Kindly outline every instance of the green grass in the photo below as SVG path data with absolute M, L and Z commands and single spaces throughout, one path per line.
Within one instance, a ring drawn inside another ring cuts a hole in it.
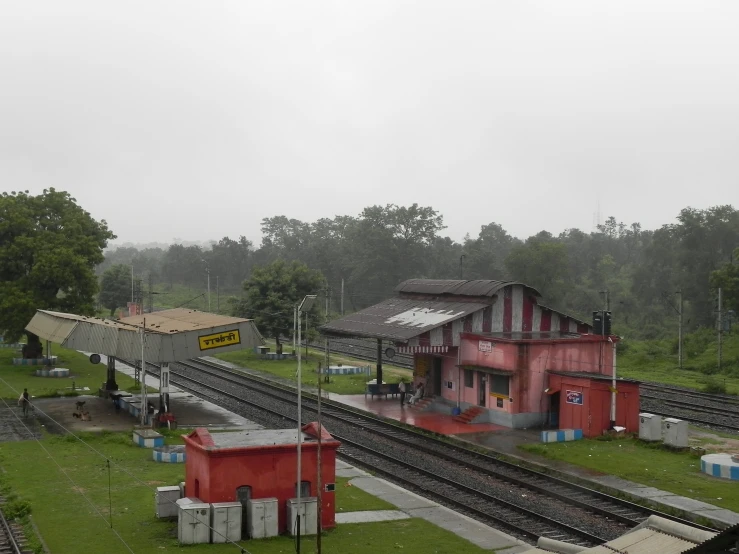
M 10 349 L 0 349 L 0 398 L 6 398 L 17 399 L 23 389 L 28 388 L 29 394 L 35 398 L 66 395 L 87 394 L 97 394 L 98 389 L 107 377 L 107 369 L 105 364 L 91 364 L 88 357 L 73 350 L 66 349 L 55 345 L 52 349 L 52 354 L 57 356 L 56 367 L 62 367 L 70 369 L 70 378 L 52 378 L 35 376 L 35 370 L 41 366 L 12 366 L 12 358 L 21 356 Z M 133 392 L 139 392 L 139 387 L 135 387 L 134 379 L 117 371 L 116 380 L 121 390 L 129 390 Z M 76 388 L 89 387 L 90 391 L 72 391 L 72 382 Z M 153 393 L 156 389 L 150 389 Z
M 585 440 L 561 443 L 523 445 L 519 448 L 556 460 L 560 460 L 620 477 L 635 482 L 712 504 L 735 511 L 739 511 L 739 487 L 726 481 L 703 474 L 700 470 L 700 459 L 687 452 L 675 452 L 631 438 L 624 438 L 610 441 L 598 440 Z
M 350 484 L 351 478 L 336 477 L 337 503 L 337 513 L 342 512 L 367 511 L 384 510 L 397 510 L 395 506 L 379 498 L 369 494 L 358 488 L 354 487 Z
M 49 550 L 55 554 L 78 554 L 81 549 L 87 552 L 125 553 L 129 551 L 110 529 L 111 505 L 113 527 L 136 554 L 156 553 L 164 551 L 206 552 L 214 554 L 237 552 L 233 545 L 202 545 L 179 547 L 176 541 L 176 523 L 157 520 L 154 515 L 154 487 L 178 483 L 184 479 L 184 465 L 155 463 L 151 459 L 151 451 L 132 445 L 129 433 L 105 433 L 99 434 L 82 434 L 85 445 L 70 437 L 45 436 L 41 442 L 29 441 L 2 444 L 0 451 L 0 492 L 16 505 L 30 508 L 34 522 Z M 412 554 L 429 553 L 484 552 L 480 548 L 423 520 L 411 519 L 391 522 L 344 525 L 325 533 L 322 546 L 327 553 L 365 553 L 390 552 L 399 549 Z M 338 479 L 336 493 L 337 511 L 384 509 L 390 506 L 355 487 L 345 487 L 346 480 Z M 245 541 L 241 544 L 253 554 L 285 553 L 294 551 L 293 539 L 285 536 L 265 541 Z M 306 553 L 313 551 L 314 537 L 303 538 Z M 112 462 L 109 470 L 106 460 L 91 451 L 90 447 L 105 454 Z M 168 443 L 180 442 L 170 436 Z
M 243 367 L 264 372 L 285 379 L 296 380 L 297 363 L 295 359 L 281 360 L 265 360 L 251 350 L 243 350 L 216 355 L 216 357 Z M 336 366 L 339 362 L 347 365 L 372 366 L 370 378 L 366 374 L 348 375 L 331 375 L 329 383 L 322 382 L 322 387 L 327 391 L 339 394 L 363 394 L 366 387 L 366 382 L 375 376 L 375 366 L 370 361 L 353 359 L 343 355 L 331 356 L 331 364 Z M 308 348 L 308 358 L 303 357 L 301 368 L 302 384 L 317 388 L 318 382 L 318 375 L 317 370 L 319 362 L 323 363 L 325 359 L 323 352 Z M 383 366 L 383 381 L 390 383 L 398 382 L 402 375 L 408 379 L 411 374 L 411 370 L 390 366 Z M 267 342 L 273 352 L 275 344 Z M 288 352 L 287 345 L 283 351 Z
M 722 371 L 718 374 L 717 359 L 717 334 L 711 329 L 703 329 L 684 337 L 684 361 L 682 370 L 678 369 L 677 340 L 625 341 L 619 346 L 618 365 L 619 376 L 646 381 L 653 381 L 702 390 L 709 386 L 725 387 L 726 392 L 739 395 L 739 334 L 736 330 L 724 336 L 722 358 Z

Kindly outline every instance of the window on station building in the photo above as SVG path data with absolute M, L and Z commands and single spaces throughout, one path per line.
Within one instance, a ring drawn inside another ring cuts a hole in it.
M 310 481 L 302 481 L 301 483 L 300 496 L 301 498 L 305 498 L 310 497 L 311 489 L 311 485 Z M 297 498 L 297 486 L 295 489 L 295 495 Z
M 490 393 L 494 395 L 509 397 L 509 385 L 510 377 L 503 375 L 498 375 L 494 374 L 490 376 Z
M 474 373 L 473 371 L 469 369 L 465 369 L 464 372 L 464 379 L 465 387 L 469 388 L 473 388 L 474 384 Z

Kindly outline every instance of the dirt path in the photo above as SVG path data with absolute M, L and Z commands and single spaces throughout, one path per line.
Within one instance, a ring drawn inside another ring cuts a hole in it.
M 24 418 L 20 407 L 10 403 L 0 407 L 0 442 L 4 442 L 26 440 L 40 438 L 40 424 L 32 410 L 28 416 Z

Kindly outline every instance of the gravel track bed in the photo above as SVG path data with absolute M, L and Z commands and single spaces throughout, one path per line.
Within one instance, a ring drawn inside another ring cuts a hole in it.
M 699 406 L 703 411 L 698 411 L 671 403 L 666 398 L 664 401 L 641 398 L 641 411 L 649 413 L 656 412 L 670 414 L 670 417 L 681 418 L 690 421 L 697 425 L 701 425 L 708 428 L 723 428 L 735 431 L 739 426 L 739 414 L 733 416 L 722 411 L 717 411 L 713 413 L 705 407 Z M 695 419 L 703 420 L 708 423 L 692 422 Z
M 469 487 L 476 488 L 496 497 L 564 524 L 571 525 L 607 539 L 622 535 L 626 527 L 622 524 L 591 513 L 583 509 L 516 486 L 466 466 L 464 461 L 457 463 L 433 457 L 425 453 L 419 453 L 412 443 L 389 439 L 355 425 L 332 418 L 330 422 L 324 421 L 324 426 L 331 432 L 372 447 L 382 453 L 423 468 L 441 477 L 454 480 Z M 283 428 L 295 424 L 285 419 L 268 415 L 256 408 L 242 404 L 209 391 L 207 395 L 234 412 L 270 427 Z M 274 407 L 276 403 L 281 402 L 280 411 L 290 418 L 298 418 L 294 395 L 286 390 L 284 400 L 280 401 L 270 396 L 259 399 L 259 389 L 267 390 L 269 386 L 251 382 L 243 385 L 244 397 Z M 239 385 L 208 375 L 208 385 L 227 390 L 233 394 L 238 394 Z M 197 381 L 202 378 L 202 374 L 195 370 L 178 364 L 173 370 Z M 308 421 L 315 413 L 307 399 L 303 409 L 303 420 Z M 324 418 L 328 418 L 324 410 Z

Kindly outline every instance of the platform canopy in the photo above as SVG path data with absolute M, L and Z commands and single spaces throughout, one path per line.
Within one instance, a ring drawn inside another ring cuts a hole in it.
M 128 360 L 140 360 L 142 353 L 142 329 L 144 337 L 144 358 L 147 362 L 156 363 L 174 362 L 219 353 L 254 347 L 265 343 L 253 320 L 220 315 L 188 309 L 178 308 L 114 320 L 43 310 L 38 310 L 25 329 L 45 340 L 58 343 L 67 348 L 106 355 Z

